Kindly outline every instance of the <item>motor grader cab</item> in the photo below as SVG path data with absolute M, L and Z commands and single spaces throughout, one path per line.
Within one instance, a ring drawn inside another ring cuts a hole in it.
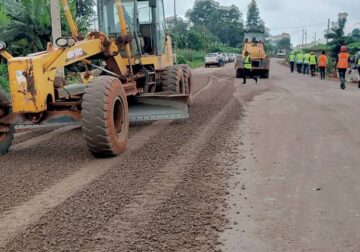
M 15 125 L 29 126 L 34 125 L 59 125 L 73 123 L 81 123 L 84 137 L 90 151 L 97 156 L 112 156 L 120 154 L 127 144 L 129 122 L 164 119 L 178 119 L 187 118 L 191 91 L 191 71 L 187 65 L 173 65 L 173 57 L 170 37 L 166 32 L 163 0 L 97 0 L 98 18 L 98 31 L 89 32 L 85 37 L 79 33 L 66 0 L 60 0 L 71 32 L 71 37 L 60 37 L 56 39 L 56 47 L 49 42 L 46 51 L 32 54 L 22 57 L 14 57 L 7 51 L 5 42 L 0 42 L 0 55 L 7 59 L 10 85 L 10 96 L 6 95 L 4 90 L 0 90 L 0 155 L 8 152 L 12 142 Z M 80 77 L 75 81 L 68 81 L 67 75 Z M 58 74 L 65 71 L 65 75 Z

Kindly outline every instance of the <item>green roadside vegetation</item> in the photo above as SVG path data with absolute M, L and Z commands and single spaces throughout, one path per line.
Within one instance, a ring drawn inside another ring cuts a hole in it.
M 271 47 L 269 30 L 266 29 L 264 21 L 260 17 L 259 10 L 255 0 L 251 0 L 249 5 L 245 24 L 244 18 L 238 7 L 234 5 L 226 6 L 219 5 L 221 4 L 213 0 L 205 0 L 201 1 L 195 1 L 194 5 L 186 13 L 185 18 L 181 17 L 168 17 L 167 20 L 168 27 L 177 56 L 177 64 L 188 64 L 192 67 L 197 67 L 204 64 L 204 56 L 208 53 L 217 52 L 241 54 L 245 30 L 248 29 L 265 31 L 266 38 L 265 45 L 269 48 Z
M 204 59 L 206 54 L 208 53 L 215 52 L 232 53 L 236 53 L 240 54 L 241 53 L 241 49 L 237 48 L 221 46 L 215 46 L 208 48 L 207 52 L 203 50 L 198 51 L 191 49 L 178 49 L 176 53 L 176 56 L 177 64 L 187 64 L 192 68 L 196 68 L 204 65 Z
M 17 1 L 11 0 L 0 0 L 0 40 L 5 41 L 9 45 L 8 49 L 12 55 L 17 56 L 38 52 L 46 49 L 47 42 L 51 40 L 51 29 L 50 0 L 21 0 Z M 95 0 L 82 0 L 80 5 L 78 0 L 69 0 L 69 6 L 71 11 L 76 18 L 79 30 L 85 33 L 92 23 L 95 15 L 94 8 Z M 6 60 L 0 58 L 0 87 L 1 87 L 8 91 L 9 89 Z M 66 24 L 65 18 L 62 18 L 62 28 L 64 36 L 69 36 L 70 32 Z
M 317 55 L 321 54 L 323 50 L 326 51 L 328 58 L 328 73 L 334 73 L 335 67 L 336 59 L 342 45 L 346 45 L 349 53 L 352 58 L 356 53 L 360 51 L 360 29 L 356 28 L 349 34 L 345 35 L 345 29 L 347 21 L 348 13 L 339 13 L 337 22 L 333 24 L 328 35 L 325 35 L 325 38 L 329 39 L 328 47 L 326 44 L 318 44 L 314 46 L 307 48 L 301 50 L 306 53 L 313 52 Z
M 0 87 L 4 89 L 8 92 L 9 90 L 9 86 L 7 70 L 7 65 L 5 64 L 1 64 L 0 62 Z

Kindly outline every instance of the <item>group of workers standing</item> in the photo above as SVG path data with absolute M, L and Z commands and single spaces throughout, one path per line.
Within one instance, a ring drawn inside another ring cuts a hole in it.
M 328 64 L 328 59 L 324 50 L 318 58 L 314 52 L 304 53 L 301 51 L 296 52 L 298 53 L 292 52 L 289 56 L 290 67 L 290 71 L 293 73 L 296 65 L 297 72 L 300 74 L 308 75 L 310 69 L 311 76 L 315 78 L 316 67 L 320 68 L 319 69 L 320 75 L 320 79 L 325 79 L 325 75 Z M 350 68 L 350 72 L 351 74 L 350 61 L 350 56 L 348 52 L 346 46 L 341 46 L 340 51 L 337 58 L 336 65 L 336 69 L 338 70 L 340 81 L 340 88 L 345 90 L 346 86 L 345 83 L 345 79 L 346 73 L 348 68 Z M 359 72 L 360 77 L 360 56 L 355 61 L 355 68 L 357 68 Z M 360 89 L 360 78 L 358 86 Z

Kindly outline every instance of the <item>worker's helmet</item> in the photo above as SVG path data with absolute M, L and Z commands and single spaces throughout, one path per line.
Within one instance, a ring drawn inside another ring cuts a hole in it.
M 341 46 L 341 47 L 340 51 L 343 52 L 347 52 L 347 47 L 345 46 Z

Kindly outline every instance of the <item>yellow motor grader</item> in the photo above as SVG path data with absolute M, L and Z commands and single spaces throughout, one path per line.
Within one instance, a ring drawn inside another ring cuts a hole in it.
M 123 152 L 127 143 L 129 126 L 129 122 L 150 120 L 187 118 L 191 92 L 191 71 L 188 65 L 173 65 L 173 57 L 171 39 L 166 30 L 163 0 L 97 0 L 98 24 L 98 31 L 90 32 L 84 37 L 79 33 L 66 0 L 60 0 L 72 36 L 56 38 L 55 46 L 49 42 L 45 51 L 21 57 L 13 57 L 6 49 L 6 42 L 0 42 L 0 54 L 8 61 L 10 95 L 6 95 L 4 90 L 0 90 L 0 155 L 8 152 L 13 140 L 15 125 L 58 125 L 73 123 L 81 123 L 84 138 L 90 151 L 96 156 L 114 156 Z M 74 68 L 79 81 L 69 81 L 63 73 L 74 73 Z

